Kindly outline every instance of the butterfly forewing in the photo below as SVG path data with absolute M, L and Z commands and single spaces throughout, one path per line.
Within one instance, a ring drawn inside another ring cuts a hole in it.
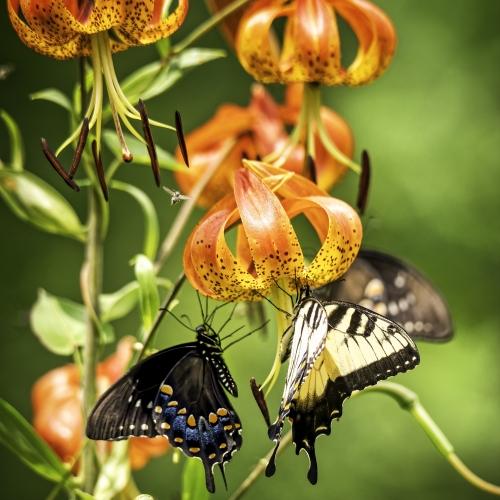
M 166 435 L 172 445 L 181 449 L 187 456 L 201 459 L 205 467 L 207 489 L 211 492 L 216 491 L 212 469 L 215 464 L 221 464 L 230 460 L 232 453 L 241 447 L 241 422 L 220 385 L 210 363 L 197 351 L 193 351 L 174 367 L 162 383 L 155 401 L 153 415 L 158 433 Z
M 449 310 L 441 294 L 418 270 L 393 256 L 377 251 L 362 250 L 345 275 L 342 282 L 330 284 L 314 293 L 323 300 L 337 300 L 355 303 L 359 304 L 387 317 L 400 324 L 414 338 L 432 341 L 445 341 L 451 339 L 453 332 L 453 327 Z
M 182 358 L 194 348 L 194 344 L 184 344 L 157 353 L 140 362 L 125 374 L 103 394 L 93 409 L 88 419 L 86 432 L 89 439 L 102 440 L 118 440 L 136 436 L 153 437 L 158 435 L 152 417 L 152 410 L 155 399 L 161 384 L 173 365 Z

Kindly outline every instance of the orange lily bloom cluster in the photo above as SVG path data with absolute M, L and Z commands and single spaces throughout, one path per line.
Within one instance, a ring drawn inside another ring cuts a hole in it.
M 315 82 L 327 85 L 347 85 L 354 86 L 366 84 L 374 80 L 386 70 L 392 60 L 396 46 L 396 32 L 390 18 L 379 8 L 367 0 L 274 0 L 257 0 L 246 10 L 241 19 L 236 37 L 235 46 L 239 59 L 245 70 L 258 80 L 266 83 L 277 82 L 286 84 L 296 82 Z M 358 52 L 353 62 L 345 69 L 341 63 L 341 47 L 337 24 L 336 15 L 342 17 L 351 27 L 358 39 Z M 278 17 L 287 17 L 284 38 L 281 48 L 272 31 L 272 24 Z
M 296 282 L 309 283 L 315 287 L 331 282 L 346 272 L 358 253 L 362 237 L 362 225 L 357 213 L 346 203 L 331 197 L 312 182 L 301 176 L 261 162 L 243 161 L 247 168 L 234 172 L 234 192 L 221 200 L 204 216 L 190 236 L 185 248 L 183 262 L 186 275 L 192 286 L 201 293 L 214 299 L 226 301 L 247 301 L 260 300 L 263 295 L 268 295 L 279 279 L 286 278 L 290 292 L 295 290 Z M 322 244 L 320 249 L 310 264 L 306 266 L 302 249 L 290 220 L 301 213 L 306 216 L 317 233 Z M 237 223 L 238 227 L 236 256 L 231 252 L 225 237 L 225 232 Z
M 165 19 L 162 19 L 162 11 L 166 0 L 135 0 L 119 2 L 112 0 L 85 0 L 81 2 L 74 0 L 7 0 L 8 10 L 11 21 L 20 38 L 29 47 L 43 54 L 59 59 L 68 59 L 80 56 L 89 56 L 92 52 L 90 35 L 110 30 L 112 37 L 109 43 L 112 52 L 123 51 L 130 46 L 147 45 L 170 35 L 180 27 L 187 13 L 188 0 L 180 0 L 177 9 Z M 24 23 L 18 15 L 19 6 L 28 24 Z
M 32 388 L 32 401 L 34 416 L 34 427 L 38 434 L 42 437 L 64 462 L 70 462 L 78 453 L 82 444 L 83 428 L 83 422 L 80 395 L 81 391 L 79 374 L 77 366 L 73 364 L 69 364 L 63 367 L 52 370 L 39 379 Z M 97 384 L 99 393 L 102 393 L 123 374 L 131 357 L 131 347 L 135 339 L 127 337 L 118 342 L 117 351 L 97 366 Z M 132 468 L 137 469 L 144 467 L 151 457 L 160 456 L 167 452 L 170 446 L 167 439 L 161 437 L 153 439 L 130 438 L 129 455 Z
M 250 159 L 263 158 L 279 150 L 285 150 L 289 139 L 284 125 L 296 125 L 299 119 L 302 102 L 303 85 L 298 84 L 289 86 L 286 92 L 286 103 L 279 107 L 261 85 L 253 85 L 250 105 L 246 109 L 233 104 L 225 104 L 219 107 L 214 117 L 206 123 L 186 136 L 186 142 L 190 157 L 190 169 L 183 171 L 176 171 L 174 175 L 179 186 L 186 193 L 190 192 L 206 170 L 216 163 L 218 167 L 198 201 L 199 205 L 204 208 L 210 207 L 220 199 L 233 191 L 233 178 L 235 170 L 241 168 L 241 157 L 245 156 Z M 317 185 L 322 189 L 329 190 L 346 174 L 347 166 L 334 159 L 326 150 L 316 133 L 315 137 L 316 153 L 315 164 Z M 345 120 L 328 108 L 321 107 L 321 116 L 328 135 L 342 153 L 348 157 L 353 157 L 354 139 L 351 129 Z M 284 161 L 278 157 L 282 167 L 290 172 L 300 173 L 304 172 L 304 136 L 298 144 L 292 146 Z M 183 156 L 179 147 L 176 152 L 176 156 L 180 162 Z

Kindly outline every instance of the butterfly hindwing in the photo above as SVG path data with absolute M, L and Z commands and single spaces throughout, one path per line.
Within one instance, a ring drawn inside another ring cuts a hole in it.
M 153 416 L 158 434 L 166 435 L 172 445 L 181 449 L 187 456 L 201 459 L 205 468 L 207 489 L 213 493 L 215 489 L 213 470 L 214 464 L 223 464 L 231 460 L 231 455 L 241 447 L 241 423 L 218 380 L 211 363 L 197 351 L 195 349 L 172 369 L 161 385 L 154 404 Z M 223 364 L 222 357 L 218 361 Z
M 450 312 L 442 296 L 426 277 L 413 267 L 389 254 L 371 250 L 361 250 L 358 256 L 345 275 L 342 282 L 330 284 L 313 293 L 322 300 L 337 300 L 360 304 L 402 325 L 413 338 L 431 341 L 448 341 L 453 335 L 453 327 Z
M 195 344 L 183 344 L 154 354 L 136 365 L 125 374 L 102 395 L 90 414 L 87 424 L 86 432 L 89 439 L 102 440 L 122 440 L 133 436 L 144 437 L 153 437 L 158 435 L 152 417 L 152 410 L 155 399 L 161 384 L 171 368 L 189 352 L 195 348 Z

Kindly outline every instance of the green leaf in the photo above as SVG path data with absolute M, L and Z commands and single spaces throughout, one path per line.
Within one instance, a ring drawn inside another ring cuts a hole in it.
M 38 177 L 28 171 L 16 172 L 5 169 L 0 169 L 0 195 L 16 216 L 43 231 L 73 238 L 82 242 L 86 242 L 86 232 L 73 208 L 63 196 L 50 185 Z
M 20 130 L 13 118 L 5 111 L 0 109 L 0 116 L 7 127 L 10 139 L 11 160 L 10 167 L 15 171 L 21 172 L 23 170 L 24 162 L 24 150 L 22 138 Z
M 156 77 L 141 93 L 140 97 L 144 100 L 149 99 L 162 93 L 170 88 L 193 69 L 197 66 L 216 59 L 226 56 L 226 52 L 218 49 L 192 48 L 183 50 L 180 54 L 173 56 L 170 60 L 168 64 L 159 71 Z
M 72 491 L 80 498 L 84 500 L 96 500 L 96 497 L 93 496 L 81 490 L 77 489 L 73 489 Z
M 32 330 L 46 348 L 52 352 L 61 355 L 72 355 L 76 347 L 84 344 L 86 328 L 86 312 L 84 306 L 73 302 L 69 300 L 56 297 L 49 294 L 44 290 L 40 288 L 37 300 L 31 311 L 30 322 Z
M 115 292 L 110 294 L 101 294 L 99 299 L 101 318 L 103 322 L 109 322 L 123 317 L 132 311 L 139 299 L 139 285 L 137 281 L 134 281 L 129 283 Z
M 0 398 L 0 441 L 15 454 L 26 464 L 36 472 L 47 479 L 56 482 L 72 481 L 68 472 L 52 449 L 39 437 L 31 425 L 9 404 Z
M 139 292 L 143 324 L 146 331 L 149 331 L 158 312 L 160 306 L 160 302 L 158 290 L 156 284 L 154 268 L 153 264 L 145 255 L 139 254 L 135 259 L 135 265 L 134 269 L 137 280 L 139 284 Z
M 112 444 L 112 448 L 110 453 L 103 464 L 94 491 L 94 496 L 99 500 L 108 500 L 122 491 L 126 486 L 130 477 L 130 464 L 128 456 L 128 441 L 120 441 Z
M 77 346 L 81 346 L 85 343 L 86 323 L 86 310 L 83 305 L 64 298 L 54 296 L 40 288 L 38 298 L 31 311 L 30 322 L 32 330 L 46 348 L 55 354 L 64 355 L 71 355 Z M 114 341 L 114 331 L 110 323 L 100 323 L 98 327 L 102 343 L 107 344 Z
M 151 162 L 146 145 L 131 135 L 124 132 L 124 136 L 128 147 L 134 158 L 134 163 L 142 164 L 150 166 Z M 158 146 L 156 146 L 156 149 L 160 167 L 169 170 L 185 170 L 185 166 L 178 163 L 174 157 L 174 156 Z M 105 129 L 102 134 L 104 141 L 108 147 L 117 158 L 122 158 L 122 151 L 120 143 L 115 131 Z
M 29 95 L 30 100 L 35 100 L 40 99 L 50 101 L 62 107 L 68 111 L 73 115 L 73 109 L 71 101 L 66 95 L 59 90 L 54 88 L 49 88 Z
M 122 81 L 121 86 L 122 90 L 131 102 L 135 104 L 141 95 L 149 86 L 162 68 L 162 64 L 159 60 L 141 67 Z
M 144 214 L 145 226 L 144 253 L 151 261 L 154 260 L 158 248 L 160 232 L 158 219 L 155 208 L 151 200 L 143 191 L 132 185 L 119 181 L 113 181 L 110 186 L 115 189 L 121 190 L 133 196 L 139 204 Z
M 203 464 L 200 460 L 192 459 L 187 459 L 183 472 L 183 477 L 182 481 L 183 483 L 182 500 L 208 500 L 210 495 L 206 487 L 205 473 Z

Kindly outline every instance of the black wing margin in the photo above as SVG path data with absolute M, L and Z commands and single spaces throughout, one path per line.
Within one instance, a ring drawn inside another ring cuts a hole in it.
M 90 439 L 111 441 L 126 439 L 130 437 L 154 437 L 158 435 L 156 428 L 151 416 L 153 405 L 161 384 L 173 366 L 196 347 L 192 344 L 183 344 L 154 354 L 134 366 L 107 390 L 99 399 L 88 418 L 86 433 Z

